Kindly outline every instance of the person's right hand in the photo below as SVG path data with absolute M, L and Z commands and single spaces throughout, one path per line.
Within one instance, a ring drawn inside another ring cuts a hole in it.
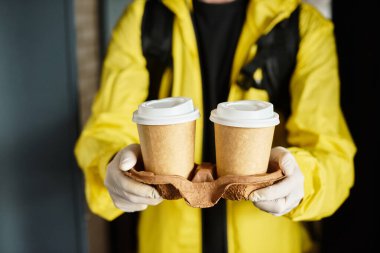
M 146 209 L 148 205 L 156 205 L 161 203 L 162 199 L 156 189 L 151 186 L 138 182 L 124 175 L 123 172 L 128 170 L 134 167 L 141 152 L 140 145 L 136 144 L 132 144 L 119 151 L 107 167 L 106 177 L 104 182 L 116 207 L 126 212 L 131 212 L 140 211 Z

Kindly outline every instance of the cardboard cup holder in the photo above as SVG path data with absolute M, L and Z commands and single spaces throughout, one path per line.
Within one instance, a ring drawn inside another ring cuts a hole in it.
M 269 186 L 284 178 L 284 176 L 280 168 L 272 168 L 266 173 L 254 175 L 244 176 L 228 175 L 217 177 L 215 165 L 209 163 L 205 163 L 199 165 L 195 164 L 194 168 L 188 179 L 181 176 L 173 175 L 156 175 L 151 172 L 145 171 L 137 167 L 123 173 L 127 176 L 139 182 L 154 186 L 163 198 L 169 200 L 174 200 L 184 198 L 188 205 L 199 208 L 205 208 L 214 206 L 221 198 L 229 200 L 248 200 L 251 193 L 255 190 Z

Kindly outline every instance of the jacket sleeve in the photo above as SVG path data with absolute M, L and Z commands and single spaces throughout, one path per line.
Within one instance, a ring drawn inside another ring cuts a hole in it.
M 344 119 L 340 106 L 340 85 L 336 50 L 332 23 L 325 19 L 310 6 L 304 4 L 300 16 L 300 31 L 301 39 L 299 51 L 297 57 L 297 65 L 291 81 L 290 91 L 292 100 L 291 105 L 292 113 L 287 123 L 289 149 L 295 157 L 305 177 L 304 187 L 305 195 L 300 205 L 287 215 L 295 221 L 306 220 L 317 220 L 333 214 L 346 199 L 354 182 L 354 170 L 353 161 L 356 149 Z
M 101 79 L 101 85 L 92 107 L 92 114 L 85 126 L 75 146 L 75 154 L 79 167 L 83 170 L 85 178 L 85 192 L 88 205 L 92 212 L 108 220 L 112 220 L 123 212 L 115 207 L 104 185 L 106 167 L 112 156 L 124 147 L 132 143 L 138 143 L 138 134 L 136 125 L 132 121 L 133 112 L 146 98 L 148 94 L 148 74 L 145 68 L 145 60 L 142 54 L 140 34 L 141 19 L 144 6 L 142 1 L 136 1 L 129 5 L 122 17 L 113 31 L 106 57 L 103 64 Z

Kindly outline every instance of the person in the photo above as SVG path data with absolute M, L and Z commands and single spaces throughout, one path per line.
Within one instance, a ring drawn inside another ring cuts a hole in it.
M 212 123 L 208 119 L 209 113 L 219 102 L 248 99 L 269 100 L 269 91 L 252 87 L 247 90 L 241 88 L 237 83 L 240 68 L 255 57 L 258 49 L 257 42 L 260 37 L 270 32 L 277 24 L 286 19 L 299 7 L 299 42 L 295 66 L 292 71 L 289 86 L 289 114 L 284 114 L 276 131 L 270 162 L 278 165 L 287 177 L 271 186 L 255 191 L 249 201 L 220 201 L 215 207 L 202 209 L 189 207 L 183 200 L 163 200 L 155 189 L 124 176 L 122 172 L 131 169 L 139 159 L 140 149 L 137 128 L 132 121 L 132 112 L 147 99 L 149 90 L 149 75 L 141 43 L 141 27 L 145 1 L 135 0 L 130 4 L 114 29 L 102 70 L 101 85 L 92 108 L 92 114 L 76 143 L 75 154 L 79 165 L 85 176 L 85 190 L 87 201 L 92 212 L 110 221 L 124 213 L 141 211 L 138 226 L 138 246 L 139 252 L 291 252 L 306 252 L 312 248 L 312 240 L 302 221 L 315 221 L 332 215 L 346 199 L 354 182 L 353 160 L 356 150 L 340 107 L 338 64 L 332 23 L 311 6 L 298 0 L 162 0 L 163 4 L 174 13 L 172 44 L 173 67 L 163 75 L 158 97 L 179 96 L 191 97 L 201 112 L 201 119 L 197 121 L 195 163 L 214 162 Z

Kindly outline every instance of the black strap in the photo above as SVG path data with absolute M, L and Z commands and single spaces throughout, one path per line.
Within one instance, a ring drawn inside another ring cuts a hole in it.
M 258 89 L 264 89 L 268 92 L 270 100 L 274 105 L 274 106 L 283 111 L 288 116 L 290 112 L 290 102 L 289 83 L 296 64 L 296 59 L 300 41 L 299 28 L 299 17 L 300 7 L 298 6 L 288 19 L 284 20 L 275 26 L 268 34 L 261 37 L 257 42 L 258 47 L 256 55 L 252 60 L 241 69 L 237 82 L 242 89 L 247 90 L 251 87 L 254 87 Z M 261 68 L 263 76 L 261 82 L 257 82 L 253 76 L 257 69 Z
M 289 18 L 276 25 L 268 34 L 263 36 L 257 41 L 258 47 L 257 53 L 253 60 L 247 64 L 241 69 L 237 82 L 241 88 L 247 90 L 251 87 L 267 90 L 270 100 L 276 108 L 282 110 L 286 115 L 290 115 L 290 98 L 289 87 L 290 79 L 295 67 L 297 54 L 300 40 L 299 29 L 299 17 L 300 7 L 298 6 Z M 150 82 L 148 100 L 157 98 L 162 77 L 165 71 L 168 67 L 172 67 L 172 56 L 171 52 L 172 44 L 172 33 L 174 14 L 163 4 L 158 0 L 149 0 L 146 2 L 142 24 L 142 47 L 144 56 L 146 59 Z M 253 75 L 259 67 L 262 71 L 263 75 L 261 82 L 256 82 Z
M 141 32 L 142 46 L 143 54 L 147 62 L 146 68 L 148 69 L 150 82 L 149 85 L 149 94 L 147 100 L 156 99 L 158 96 L 161 80 L 164 73 L 168 66 L 172 66 L 172 56 L 171 52 L 172 46 L 172 32 L 174 15 L 160 0 L 148 0 L 145 5 L 144 15 L 143 15 Z

